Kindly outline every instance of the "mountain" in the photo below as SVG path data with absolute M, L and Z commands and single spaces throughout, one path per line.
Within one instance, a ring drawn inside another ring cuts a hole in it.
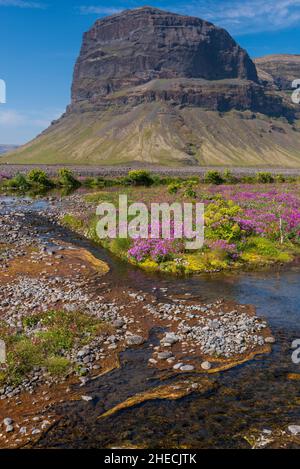
M 200 19 L 176 15 L 151 8 L 142 8 L 110 17 L 97 21 L 90 31 L 84 35 L 81 51 L 75 67 L 74 78 L 72 89 L 72 105 L 87 100 L 101 101 L 101 98 L 119 90 L 143 84 L 158 79 L 187 78 L 203 78 L 207 80 L 216 80 L 228 78 L 237 78 L 257 81 L 257 73 L 253 63 L 245 51 L 239 47 L 226 31 L 220 29 Z
M 28 163 L 121 164 L 136 161 L 146 163 L 172 165 L 257 165 L 300 166 L 300 125 L 298 119 L 298 109 L 285 92 L 260 80 L 255 65 L 245 50 L 241 48 L 225 30 L 201 19 L 174 14 L 149 7 L 126 11 L 97 21 L 84 36 L 80 54 L 75 66 L 72 88 L 72 100 L 64 115 L 34 140 L 21 148 L 6 160 L 10 162 Z
M 8 145 L 0 144 L 0 155 L 1 155 L 8 152 L 12 151 L 18 148 L 18 146 L 16 145 Z
M 300 55 L 279 54 L 277 55 L 270 55 L 263 57 L 255 59 L 254 63 L 255 62 L 259 76 L 262 80 L 282 90 L 291 90 L 292 86 L 292 82 L 296 79 L 300 79 Z

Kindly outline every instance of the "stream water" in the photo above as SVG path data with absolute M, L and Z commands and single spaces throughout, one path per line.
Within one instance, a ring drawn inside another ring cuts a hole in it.
M 135 394 L 161 384 L 159 372 L 146 367 L 150 352 L 149 344 L 156 342 L 156 331 L 152 331 L 148 342 L 137 350 L 128 350 L 121 355 L 121 368 L 88 383 L 84 393 L 95 397 L 92 403 L 74 402 L 61 404 L 57 411 L 64 417 L 38 443 L 38 447 L 85 448 L 121 447 L 180 448 L 237 448 L 250 447 L 242 436 L 250 429 L 272 429 L 300 423 L 300 382 L 288 378 L 289 373 L 300 373 L 300 365 L 293 364 L 291 356 L 293 351 L 291 347 L 293 340 L 300 338 L 300 265 L 294 264 L 283 269 L 275 268 L 270 271 L 255 273 L 232 273 L 196 276 L 189 278 L 177 278 L 153 274 L 147 274 L 112 257 L 102 249 L 64 229 L 59 229 L 55 235 L 88 248 L 94 255 L 108 262 L 111 269 L 105 280 L 121 288 L 152 291 L 155 287 L 157 296 L 166 299 L 171 295 L 194 298 L 210 301 L 222 297 L 241 303 L 256 305 L 258 315 L 267 319 L 276 341 L 271 354 L 262 356 L 226 372 L 209 376 L 215 384 L 213 390 L 203 395 L 195 393 L 180 400 L 159 400 L 149 401 L 120 412 L 103 420 L 97 421 L 96 417 L 106 410 Z M 37 224 L 46 226 L 47 222 L 37 217 Z M 53 228 L 47 227 L 47 233 L 53 234 Z
M 289 373 L 300 373 L 300 365 L 293 365 L 291 344 L 293 340 L 300 337 L 300 292 L 299 288 L 300 270 L 298 266 L 292 267 L 285 271 L 269 273 L 224 275 L 179 279 L 150 276 L 124 265 L 113 262 L 110 279 L 122 287 L 150 290 L 153 286 L 169 290 L 161 293 L 162 299 L 170 294 L 184 295 L 188 292 L 192 297 L 210 301 L 221 297 L 233 299 L 241 303 L 254 304 L 259 315 L 266 317 L 277 340 L 271 355 L 259 357 L 248 363 L 226 372 L 210 377 L 217 385 L 213 391 L 203 396 L 195 394 L 177 401 L 150 401 L 123 411 L 103 421 L 95 423 L 98 415 L 138 392 L 144 391 L 159 384 L 158 377 L 153 370 L 147 369 L 147 361 L 150 355 L 149 344 L 155 342 L 155 333 L 140 351 L 127 351 L 122 356 L 122 367 L 89 384 L 86 393 L 97 397 L 88 409 L 83 403 L 64 404 L 59 411 L 65 416 L 60 424 L 47 435 L 40 445 L 55 447 L 122 447 L 127 445 L 162 448 L 178 447 L 203 448 L 239 448 L 248 446 L 242 435 L 250 429 L 273 429 L 299 423 L 300 417 L 299 405 L 300 391 L 299 381 L 293 381 L 288 378 Z

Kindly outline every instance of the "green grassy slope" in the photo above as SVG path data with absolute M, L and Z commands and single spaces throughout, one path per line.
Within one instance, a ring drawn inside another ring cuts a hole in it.
M 1 162 L 29 164 L 33 163 L 56 164 L 109 165 L 126 163 L 135 161 L 154 164 L 179 166 L 188 164 L 241 166 L 275 166 L 300 167 L 300 123 L 290 124 L 280 119 L 273 119 L 259 114 L 253 117 L 253 113 L 232 111 L 223 114 L 194 107 L 173 106 L 165 102 L 142 103 L 121 113 L 118 107 L 112 106 L 101 112 L 93 112 L 73 113 L 65 116 L 34 140 L 6 157 L 1 158 Z

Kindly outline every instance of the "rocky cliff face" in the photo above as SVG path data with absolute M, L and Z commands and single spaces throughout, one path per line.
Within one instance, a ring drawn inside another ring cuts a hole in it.
M 271 117 L 283 117 L 290 121 L 294 120 L 295 110 L 290 101 L 289 97 L 276 93 L 267 92 L 260 84 L 247 80 L 230 79 L 209 81 L 201 79 L 174 78 L 165 80 L 156 79 L 142 85 L 132 87 L 104 96 L 78 101 L 68 107 L 67 114 L 89 112 L 95 112 L 102 113 L 112 108 L 117 109 L 121 113 L 139 105 L 152 102 L 160 103 L 165 102 L 171 106 L 192 107 L 221 112 L 227 112 L 233 110 L 248 111 L 265 114 Z
M 139 85 L 154 79 L 187 78 L 203 78 L 209 80 L 216 80 L 230 78 L 248 79 L 257 82 L 257 75 L 255 66 L 247 54 L 231 37 L 226 31 L 198 18 L 178 15 L 147 7 L 129 11 L 100 20 L 95 23 L 91 30 L 84 35 L 83 44 L 75 68 L 72 90 L 72 104 L 82 100 L 98 98 L 127 87 Z
M 125 12 L 97 21 L 91 29 L 85 34 L 80 54 L 75 66 L 72 90 L 72 102 L 67 111 L 71 113 L 89 111 L 101 112 L 112 105 L 118 105 L 122 113 L 122 105 L 127 104 L 134 106 L 153 101 L 166 101 L 174 105 L 196 106 L 213 111 L 249 110 L 277 117 L 282 115 L 291 120 L 294 112 L 282 96 L 269 96 L 258 82 L 256 67 L 248 55 L 231 37 L 226 31 L 198 18 L 178 15 L 148 7 Z
M 79 58 L 76 63 L 72 88 L 72 101 L 65 114 L 40 136 L 10 156 L 9 161 L 31 163 L 119 164 L 137 161 L 170 165 L 196 164 L 205 165 L 273 165 L 300 166 L 300 127 L 296 109 L 287 93 L 282 92 L 273 82 L 264 84 L 258 78 L 256 68 L 249 56 L 231 37 L 226 31 L 200 19 L 182 16 L 147 7 L 129 11 L 100 20 L 85 34 Z

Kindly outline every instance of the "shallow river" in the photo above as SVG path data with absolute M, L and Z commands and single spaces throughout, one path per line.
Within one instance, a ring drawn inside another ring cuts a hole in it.
M 105 280 L 123 288 L 151 291 L 156 287 L 158 297 L 165 299 L 168 295 L 197 298 L 210 301 L 221 297 L 256 306 L 258 314 L 266 318 L 276 339 L 272 354 L 262 356 L 231 370 L 209 377 L 216 385 L 214 390 L 204 395 L 194 394 L 177 401 L 160 400 L 150 401 L 120 412 L 104 420 L 96 421 L 96 417 L 106 409 L 112 407 L 138 392 L 144 391 L 160 384 L 159 372 L 146 367 L 151 352 L 148 344 L 156 342 L 154 330 L 148 342 L 138 350 L 127 350 L 121 357 L 121 368 L 90 382 L 84 392 L 96 397 L 91 404 L 80 402 L 62 404 L 58 409 L 63 418 L 37 445 L 44 447 L 134 447 L 179 448 L 235 448 L 250 447 L 242 437 L 251 428 L 264 429 L 283 428 L 291 424 L 300 424 L 300 382 L 288 378 L 289 373 L 300 373 L 300 365 L 293 364 L 291 357 L 293 351 L 290 344 L 300 336 L 300 265 L 295 264 L 284 269 L 274 268 L 270 272 L 250 273 L 218 274 L 179 279 L 158 275 L 146 274 L 111 257 L 103 250 L 65 230 L 58 230 L 61 237 L 89 248 L 94 255 L 109 262 L 111 269 Z M 47 235 L 53 234 L 47 225 Z
M 300 373 L 300 365 L 293 365 L 291 343 L 300 336 L 300 266 L 294 266 L 282 271 L 260 273 L 222 274 L 211 276 L 202 276 L 184 279 L 165 278 L 154 275 L 150 276 L 127 266 L 113 264 L 113 269 L 110 275 L 113 281 L 119 283 L 121 288 L 129 286 L 138 289 L 147 290 L 154 287 L 168 288 L 168 293 L 161 293 L 162 297 L 175 294 L 184 296 L 188 293 L 194 298 L 210 301 L 221 297 L 256 306 L 258 314 L 266 318 L 276 338 L 276 342 L 271 355 L 260 357 L 246 364 L 211 378 L 218 386 L 214 391 L 204 397 L 196 394 L 178 401 L 152 401 L 122 412 L 95 427 L 92 436 L 86 431 L 86 446 L 118 445 L 127 444 L 161 447 L 196 447 L 210 448 L 247 447 L 247 443 L 239 436 L 250 428 L 270 429 L 300 422 L 299 402 L 300 396 L 300 382 L 288 379 L 289 373 Z M 152 380 L 156 377 L 144 370 L 148 358 L 146 345 L 144 352 L 123 354 L 124 368 L 110 374 L 115 385 L 106 385 L 110 378 L 99 380 L 99 386 L 107 387 L 108 394 L 115 394 L 114 404 L 131 395 L 130 390 L 135 392 L 143 390 L 149 386 L 148 379 Z M 95 403 L 95 413 L 101 411 L 101 399 L 106 395 L 100 392 L 99 403 Z M 92 392 L 97 392 L 97 384 L 91 387 Z M 80 445 L 80 438 L 76 443 Z

